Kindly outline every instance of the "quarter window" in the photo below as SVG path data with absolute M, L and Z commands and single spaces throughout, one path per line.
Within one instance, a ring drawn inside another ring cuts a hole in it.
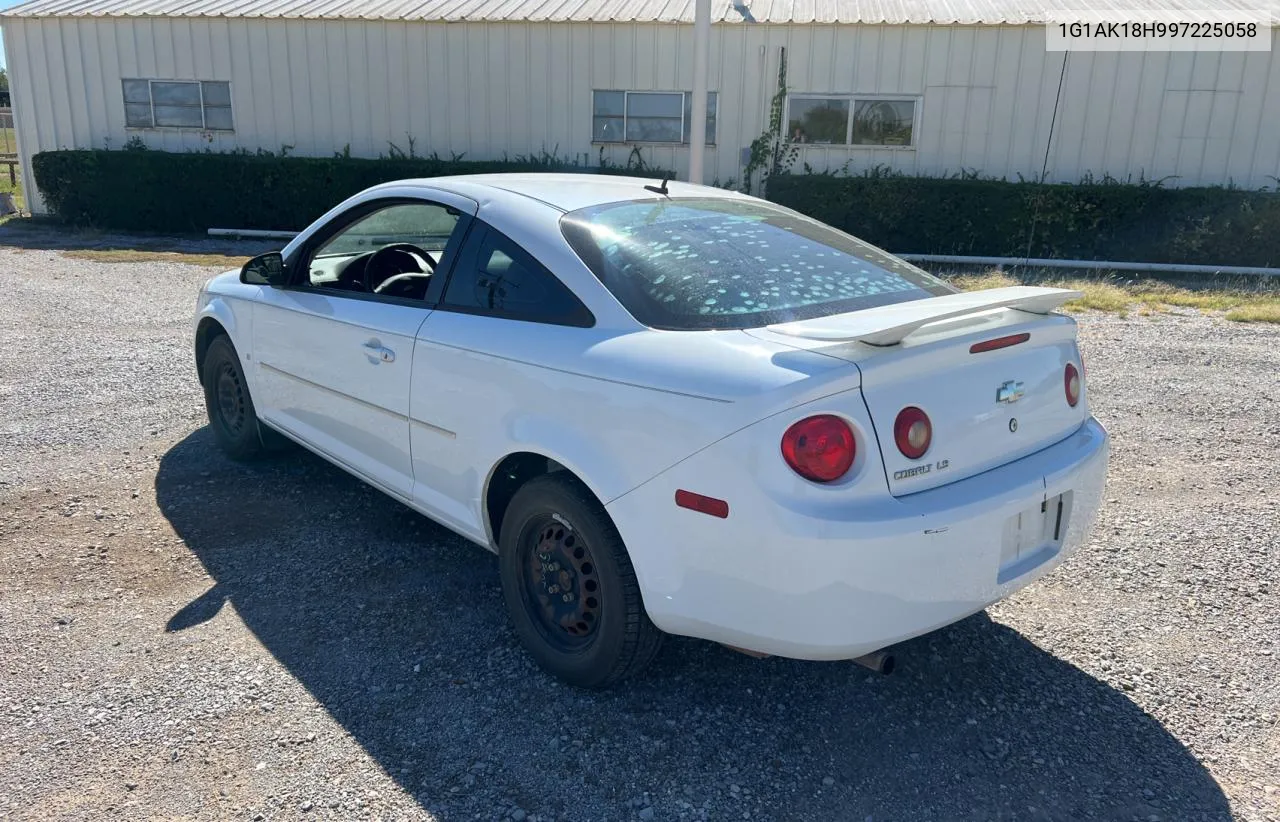
M 590 313 L 563 283 L 514 242 L 490 227 L 477 243 L 468 243 L 472 252 L 464 253 L 449 280 L 444 299 L 445 306 L 464 311 L 530 321 L 587 327 L 595 324 Z
M 667 92 L 598 90 L 593 93 L 593 142 L 639 142 L 687 144 L 690 138 L 692 94 L 687 92 Z M 708 91 L 706 144 L 715 145 L 717 93 Z
M 128 128 L 188 128 L 227 131 L 234 130 L 229 81 L 178 81 L 135 79 L 122 80 L 126 123 Z
M 848 96 L 792 95 L 788 99 L 788 135 L 796 143 L 839 145 L 908 146 L 914 145 L 913 137 L 916 103 L 914 99 L 896 99 Z

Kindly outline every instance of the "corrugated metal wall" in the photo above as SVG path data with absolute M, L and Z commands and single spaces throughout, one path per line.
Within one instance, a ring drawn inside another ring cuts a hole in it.
M 168 150 L 269 149 L 324 156 L 347 147 L 357 156 L 379 156 L 415 140 L 417 152 L 485 159 L 547 150 L 596 162 L 601 146 L 591 144 L 591 89 L 684 90 L 691 88 L 692 27 L 660 24 L 512 24 L 178 18 L 6 19 L 4 29 L 22 157 L 53 148 L 119 147 L 136 134 L 152 147 Z M 881 166 L 929 176 L 971 170 L 987 175 L 1036 177 L 1046 165 L 1046 150 L 1064 55 L 1046 53 L 1042 26 L 826 26 L 742 25 L 713 26 L 710 88 L 719 92 L 718 146 L 707 153 L 708 182 L 741 179 L 741 150 L 764 129 L 776 81 L 779 46 L 787 49 L 792 92 L 901 94 L 920 97 L 915 146 L 907 148 L 805 146 L 799 160 L 821 169 Z M 1073 53 L 1068 60 L 1047 169 L 1050 180 L 1076 181 L 1086 174 L 1170 179 L 1172 185 L 1233 183 L 1246 187 L 1274 186 L 1280 176 L 1280 63 L 1272 53 Z M 236 126 L 234 134 L 126 130 L 120 80 L 126 78 L 230 80 Z M 687 148 L 644 146 L 645 161 L 684 172 Z M 604 156 L 623 164 L 631 148 L 608 145 Z

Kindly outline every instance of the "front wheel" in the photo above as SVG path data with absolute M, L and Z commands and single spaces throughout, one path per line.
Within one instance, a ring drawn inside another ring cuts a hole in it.
M 623 542 L 602 506 L 580 483 L 564 472 L 536 477 L 517 491 L 503 518 L 500 542 L 500 573 L 507 610 L 519 637 L 542 669 L 576 686 L 602 688 L 639 673 L 655 657 L 664 636 L 647 617 L 633 568 Z
M 258 419 L 237 352 L 229 338 L 224 335 L 213 339 L 206 353 L 201 375 L 210 427 L 219 446 L 231 459 L 248 460 L 261 456 L 267 449 L 260 432 Z

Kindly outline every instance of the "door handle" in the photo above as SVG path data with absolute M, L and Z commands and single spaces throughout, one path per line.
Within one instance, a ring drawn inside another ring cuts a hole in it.
M 376 364 L 379 362 L 393 362 L 395 359 L 395 352 L 381 345 L 377 340 L 364 343 L 363 347 L 366 351 L 366 355 Z

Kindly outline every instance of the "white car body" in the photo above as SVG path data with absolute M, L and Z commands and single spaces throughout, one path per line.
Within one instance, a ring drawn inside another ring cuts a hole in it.
M 383 198 L 424 198 L 451 206 L 505 233 L 554 273 L 593 314 L 592 327 L 563 326 L 241 282 L 235 271 L 211 279 L 200 295 L 195 317 L 198 354 L 214 322 L 232 338 L 261 421 L 363 480 L 481 546 L 498 551 L 490 494 L 496 471 L 514 455 L 538 455 L 575 474 L 605 507 L 627 547 L 649 618 L 663 631 L 713 640 L 762 653 L 809 659 L 850 659 L 952 623 L 1018 590 L 1056 567 L 1087 539 L 1101 501 L 1108 454 L 1108 435 L 1089 414 L 1087 387 L 1074 408 L 1062 398 L 1062 367 L 1079 361 L 1074 320 L 1048 311 L 1064 297 L 1046 288 L 940 297 L 821 319 L 742 330 L 655 331 L 634 318 L 575 253 L 559 227 L 565 212 L 598 204 L 652 198 L 651 180 L 579 175 L 496 175 L 397 182 L 363 192 L 339 205 L 283 249 L 286 258 L 322 226 L 354 206 Z M 818 413 L 840 415 L 855 431 L 858 455 L 848 475 L 826 485 L 803 479 L 785 463 L 778 444 L 791 423 Z M 933 443 L 924 461 L 911 462 L 893 447 L 892 416 L 905 405 L 919 405 L 933 420 Z M 681 488 L 728 502 L 728 517 L 710 516 L 673 503 Z M 971 355 L 971 343 L 1025 332 L 1031 343 Z M 751 198 L 717 189 L 670 183 L 670 197 Z M 997 392 L 1009 381 L 1025 381 L 1025 394 L 1014 402 L 997 402 Z

